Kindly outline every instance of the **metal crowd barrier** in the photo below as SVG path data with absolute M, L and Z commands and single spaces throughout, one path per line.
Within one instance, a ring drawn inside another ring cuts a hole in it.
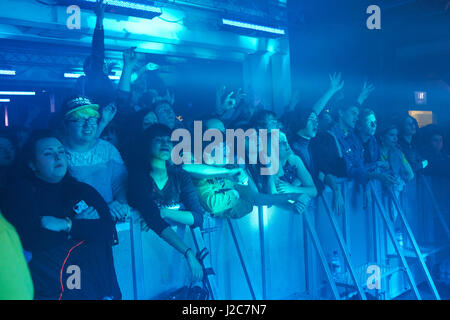
M 383 189 L 379 183 L 373 181 L 367 186 L 373 200 L 364 207 L 365 192 L 363 187 L 351 181 L 341 181 L 341 186 L 345 202 L 344 212 L 339 216 L 332 210 L 332 191 L 327 189 L 313 201 L 308 211 L 301 215 L 285 209 L 273 207 L 255 207 L 252 213 L 238 220 L 225 220 L 206 217 L 202 232 L 198 229 L 188 233 L 189 228 L 174 226 L 175 231 L 193 248 L 207 247 L 209 253 L 205 262 L 216 272 L 210 283 L 214 299 L 392 299 L 409 292 L 416 298 L 440 299 L 431 270 L 436 255 L 449 244 L 450 235 L 448 225 L 450 197 L 448 193 L 450 180 L 419 176 L 398 194 Z M 118 224 L 119 244 L 113 248 L 117 275 L 124 299 L 156 299 L 165 297 L 165 293 L 172 291 L 189 284 L 189 271 L 184 257 L 177 252 L 151 231 L 142 233 L 138 213 L 133 213 L 131 222 Z M 422 293 L 421 282 L 429 285 L 429 296 Z

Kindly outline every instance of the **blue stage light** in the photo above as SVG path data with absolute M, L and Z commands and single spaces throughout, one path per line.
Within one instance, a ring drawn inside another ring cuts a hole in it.
M 141 17 L 142 18 L 151 19 L 162 14 L 162 9 L 151 5 L 147 2 L 140 0 L 129 1 L 119 0 L 105 0 L 104 2 L 106 5 L 105 12 L 110 13 L 119 14 L 129 16 Z M 59 3 L 63 5 L 77 5 L 84 9 L 90 9 L 94 10 L 97 4 L 97 0 L 59 0 Z
M 0 70 L 0 75 L 16 75 L 16 71 L 14 70 Z
M 0 91 L 0 95 L 33 95 L 34 97 L 35 93 L 36 92 L 31 91 Z
M 118 0 L 105 0 L 104 2 L 106 5 L 120 7 L 144 11 L 157 13 L 161 14 L 162 12 L 160 8 L 141 3 L 133 2 Z M 96 0 L 83 0 L 86 2 L 96 3 Z
M 67 78 L 78 78 L 82 76 L 84 74 L 80 73 L 64 73 L 64 77 Z
M 283 29 L 276 28 L 272 27 L 259 25 L 251 23 L 227 19 L 223 18 L 225 19 L 222 19 L 222 25 L 240 28 L 262 32 L 279 35 L 285 35 L 286 31 Z

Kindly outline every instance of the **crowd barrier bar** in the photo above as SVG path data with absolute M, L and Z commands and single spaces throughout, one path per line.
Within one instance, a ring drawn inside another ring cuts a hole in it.
M 258 206 L 258 215 L 259 237 L 260 242 L 261 260 L 261 267 L 262 289 L 262 299 L 266 301 L 267 293 L 266 272 L 265 248 L 264 226 L 264 211 L 262 206 Z
M 226 219 L 233 239 L 242 268 L 252 297 L 252 300 L 256 300 L 256 298 L 250 278 L 248 273 L 242 253 L 238 242 L 232 222 L 230 219 Z
M 205 258 L 209 252 L 205 244 L 205 242 L 201 232 L 200 228 L 190 228 L 193 239 L 197 252 L 203 256 L 201 258 L 199 255 L 199 260 L 202 265 L 204 273 L 204 282 L 210 294 L 210 300 L 220 300 L 219 292 L 216 283 L 215 274 L 209 262 L 208 264 L 208 259 Z
M 372 181 L 368 185 L 373 196 L 372 209 L 372 217 L 373 221 L 376 262 L 381 258 L 377 248 L 380 244 L 377 238 L 379 231 L 385 228 L 401 262 L 400 268 L 405 271 L 409 284 L 417 299 L 421 300 L 422 298 L 404 253 L 396 238 L 392 222 Z M 144 271 L 142 238 L 139 213 L 132 211 L 130 222 L 131 259 L 133 294 L 134 299 L 144 299 Z M 331 272 L 322 244 L 315 228 L 315 224 L 308 215 L 309 211 L 303 213 L 303 235 L 304 239 L 310 238 L 324 271 L 333 295 L 335 299 L 342 299 L 338 289 L 339 284 Z M 341 250 L 355 289 L 363 301 L 367 299 L 363 286 L 357 279 L 349 248 L 332 210 L 329 201 L 321 194 L 320 198 L 324 205 L 325 210 Z M 440 301 L 440 297 L 425 261 L 425 257 L 422 253 L 399 201 L 393 192 L 388 192 L 387 196 L 400 216 L 401 222 L 405 228 L 406 234 L 411 241 L 415 254 L 413 258 L 418 260 L 434 297 Z M 267 298 L 266 250 L 265 246 L 264 213 L 263 207 L 257 207 L 261 263 L 262 295 L 263 300 Z M 230 232 L 249 291 L 253 300 L 257 300 L 243 254 L 237 238 L 238 227 L 230 219 L 226 219 Z M 448 225 L 440 209 L 429 183 L 424 177 L 420 177 L 420 181 L 423 182 L 426 192 L 433 203 L 433 211 L 437 216 L 448 237 L 450 236 Z M 211 294 L 211 299 L 219 299 L 220 294 L 216 282 L 212 279 L 207 279 L 207 286 Z M 206 248 L 201 231 L 197 230 L 200 236 L 191 229 L 194 243 L 199 253 L 201 248 Z M 380 226 L 376 221 L 377 210 L 383 221 Z M 308 281 L 309 266 L 305 265 L 305 281 Z M 307 250 L 308 241 L 304 241 L 304 252 L 310 254 Z M 306 265 L 309 257 L 305 256 Z M 305 283 L 307 288 L 310 283 Z M 211 269 L 204 265 L 205 269 Z M 206 273 L 205 277 L 210 276 Z
M 330 208 L 330 207 L 325 198 L 321 195 L 320 197 L 322 200 L 334 231 L 336 235 L 339 245 L 344 255 L 344 259 L 347 265 L 352 279 L 362 300 L 368 300 L 358 281 L 356 276 L 347 246 L 342 234 Z
M 446 234 L 447 238 L 450 238 L 450 233 L 448 225 L 440 209 L 436 198 L 433 193 L 431 189 L 431 187 L 425 177 L 421 175 L 420 178 L 424 185 L 427 192 L 431 199 L 432 204 L 434 208 L 434 211 L 438 218 L 441 223 L 442 227 L 443 227 Z
M 369 182 L 373 197 L 375 200 L 384 223 L 398 256 L 400 257 L 401 263 L 407 275 L 407 277 L 417 299 L 422 301 L 422 299 L 415 282 L 410 269 L 403 254 L 395 236 L 394 229 L 387 215 L 384 207 L 373 186 L 373 182 Z
M 439 292 L 438 293 L 433 280 L 427 267 L 420 249 L 413 234 L 412 230 L 407 220 L 396 196 L 390 189 L 389 191 L 389 195 L 395 206 L 398 212 L 402 222 L 406 229 L 407 234 L 413 246 L 416 255 L 420 263 L 422 269 L 426 276 L 427 281 L 429 285 L 436 300 L 440 300 Z
M 134 300 L 138 300 L 143 296 L 144 288 L 144 280 L 143 278 L 144 270 L 142 242 L 141 226 L 140 223 L 141 219 L 139 215 L 135 210 L 131 214 L 129 224 L 130 222 L 130 234 L 131 256 L 132 269 L 133 275 L 132 274 Z
M 335 281 L 329 267 L 328 262 L 326 258 L 318 236 L 313 223 L 311 221 L 308 215 L 307 211 L 303 213 L 304 221 L 306 228 L 310 235 L 311 239 L 319 257 L 329 282 L 334 296 L 336 300 L 341 300 Z M 306 241 L 305 244 L 306 246 Z

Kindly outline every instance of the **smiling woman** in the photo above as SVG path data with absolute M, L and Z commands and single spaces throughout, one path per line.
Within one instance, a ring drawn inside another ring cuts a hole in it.
M 202 268 L 192 251 L 176 233 L 172 230 L 171 225 L 175 224 L 187 225 L 193 228 L 202 227 L 204 210 L 200 203 L 196 190 L 188 174 L 178 169 L 170 167 L 169 162 L 171 157 L 172 143 L 170 138 L 171 128 L 161 124 L 155 124 L 148 128 L 141 137 L 140 146 L 142 153 L 140 165 L 133 168 L 130 173 L 129 194 L 130 204 L 139 211 L 146 225 L 145 230 L 151 229 L 179 252 L 183 254 L 187 260 L 194 281 L 202 280 L 203 274 Z

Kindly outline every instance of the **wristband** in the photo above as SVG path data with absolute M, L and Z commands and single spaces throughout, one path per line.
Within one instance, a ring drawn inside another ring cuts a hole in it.
M 67 225 L 67 227 L 65 231 L 68 233 L 70 233 L 72 226 L 72 222 L 70 218 L 68 217 L 65 218 Z
M 184 256 L 187 260 L 187 255 L 189 251 L 193 251 L 191 250 L 193 249 L 190 248 L 186 249 L 184 253 Z

